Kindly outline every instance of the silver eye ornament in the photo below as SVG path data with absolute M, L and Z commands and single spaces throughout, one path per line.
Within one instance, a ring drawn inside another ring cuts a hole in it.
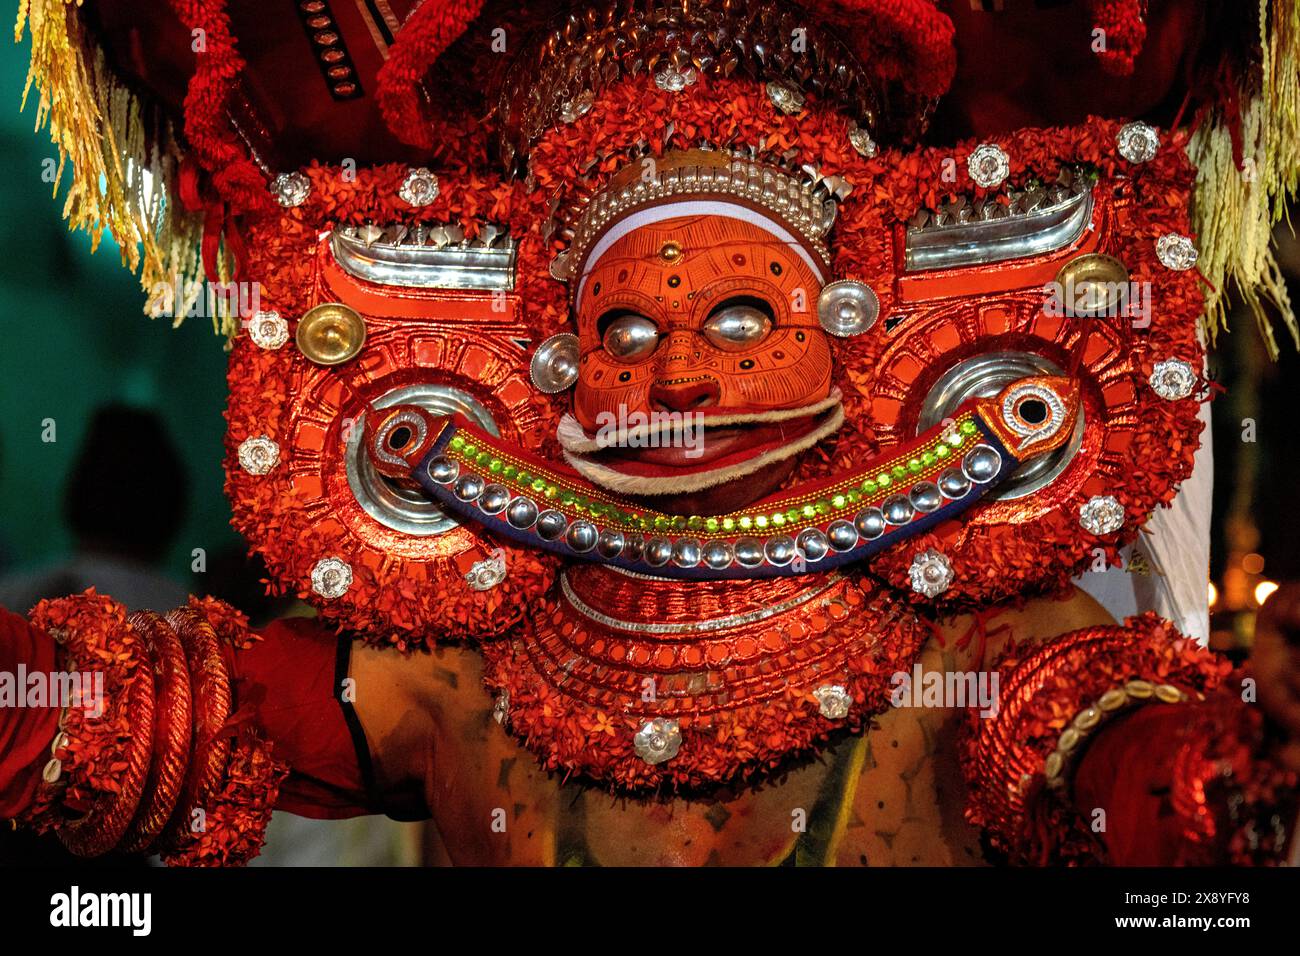
M 621 361 L 637 361 L 650 355 L 656 349 L 659 339 L 659 328 L 650 320 L 640 315 L 624 315 L 612 321 L 605 330 L 602 341 L 604 349 L 612 356 Z
M 772 326 L 771 319 L 761 310 L 751 305 L 737 304 L 722 308 L 710 316 L 703 324 L 701 331 L 705 338 L 715 347 L 725 351 L 741 351 L 751 348 L 761 342 L 770 333 Z

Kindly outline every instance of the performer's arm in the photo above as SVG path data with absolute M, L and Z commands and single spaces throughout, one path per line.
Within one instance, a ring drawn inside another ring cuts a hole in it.
M 970 791 L 967 819 L 985 829 L 993 846 L 1015 863 L 1098 862 L 1120 865 L 1157 865 L 1276 862 L 1284 852 L 1294 821 L 1295 776 L 1267 757 L 1267 727 L 1262 709 L 1243 700 L 1243 678 L 1223 659 L 1203 649 L 1154 615 L 1141 615 L 1120 626 L 1084 628 L 1011 653 L 1000 665 L 1000 710 L 993 718 L 972 717 L 963 749 L 964 771 Z
M 93 592 L 39 604 L 28 621 L 0 610 L 0 672 L 27 675 L 26 685 L 46 688 L 39 698 L 20 686 L 21 706 L 0 706 L 0 815 L 42 831 L 53 830 L 74 853 L 90 856 L 113 850 L 161 853 L 167 862 L 194 864 L 244 863 L 259 850 L 272 807 L 318 818 L 336 818 L 376 812 L 363 734 L 352 712 L 347 681 L 352 644 L 307 619 L 279 621 L 254 634 L 241 614 L 218 601 L 196 600 L 164 617 L 146 612 L 128 615 L 120 605 Z

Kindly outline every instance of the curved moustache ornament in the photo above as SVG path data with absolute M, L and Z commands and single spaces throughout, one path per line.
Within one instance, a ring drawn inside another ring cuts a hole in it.
M 384 474 L 411 479 L 448 511 L 525 545 L 662 577 L 704 580 L 768 577 L 824 571 L 867 558 L 964 512 L 1027 461 L 1057 449 L 1072 434 L 1080 402 L 1077 385 L 1064 377 L 1040 376 L 1015 381 L 994 398 L 968 401 L 948 420 L 853 472 L 801 484 L 735 512 L 718 515 L 671 515 L 647 509 L 592 484 L 568 466 L 545 461 L 479 429 L 460 417 L 439 417 L 412 405 L 390 409 L 387 421 L 367 436 L 370 455 Z

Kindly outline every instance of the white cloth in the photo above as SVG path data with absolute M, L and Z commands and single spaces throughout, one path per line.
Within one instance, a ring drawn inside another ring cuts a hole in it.
M 1101 603 L 1116 620 L 1141 612 L 1154 611 L 1174 623 L 1180 631 L 1206 645 L 1209 635 L 1208 581 L 1213 480 L 1213 454 L 1209 402 L 1201 404 L 1199 416 L 1206 423 L 1191 473 L 1168 508 L 1157 508 L 1136 542 L 1123 550 L 1123 565 L 1100 572 L 1084 572 L 1074 582 Z

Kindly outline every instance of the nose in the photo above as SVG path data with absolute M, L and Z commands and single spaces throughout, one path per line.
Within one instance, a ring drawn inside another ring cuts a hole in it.
M 649 398 L 652 408 L 657 411 L 682 412 L 695 410 L 717 405 L 720 395 L 720 386 L 713 378 L 704 376 L 691 376 L 684 378 L 654 381 L 650 389 Z

